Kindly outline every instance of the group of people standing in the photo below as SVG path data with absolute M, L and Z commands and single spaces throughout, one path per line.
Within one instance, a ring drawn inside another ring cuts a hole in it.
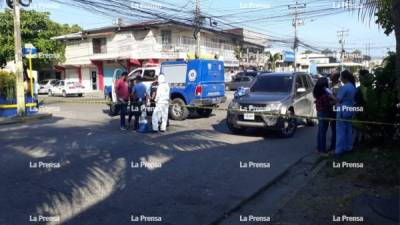
M 322 154 L 326 154 L 333 153 L 338 156 L 348 152 L 351 152 L 353 148 L 353 134 L 352 123 L 351 121 L 356 112 L 355 110 L 358 104 L 357 89 L 354 75 L 349 70 L 345 70 L 340 73 L 336 72 L 331 75 L 331 85 L 326 77 L 319 78 L 314 88 L 313 94 L 315 99 L 318 121 L 317 149 L 316 152 Z M 326 137 L 329 127 L 331 127 L 331 139 L 329 149 L 326 145 Z
M 165 80 L 165 76 L 161 74 L 157 77 L 157 81 L 153 82 L 149 90 L 143 82 L 144 80 L 141 76 L 137 76 L 128 83 L 128 73 L 124 72 L 121 76 L 115 83 L 115 88 L 120 114 L 120 130 L 127 130 L 130 128 L 131 120 L 134 116 L 134 123 L 133 130 L 138 130 L 140 125 L 140 121 L 144 121 L 143 125 L 147 127 L 147 113 L 148 109 L 152 109 L 152 132 L 166 132 L 168 121 L 168 114 L 170 94 L 170 88 L 168 84 Z M 128 127 L 126 124 L 126 115 L 128 115 Z

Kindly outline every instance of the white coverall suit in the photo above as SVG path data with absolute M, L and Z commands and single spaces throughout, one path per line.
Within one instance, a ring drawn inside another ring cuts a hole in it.
M 161 122 L 161 125 L 160 130 L 162 131 L 166 131 L 167 124 L 168 118 L 169 100 L 170 98 L 170 89 L 169 85 L 165 81 L 165 76 L 163 75 L 159 75 L 158 80 L 158 87 L 156 92 L 155 103 L 156 101 L 156 106 L 153 112 L 152 121 L 152 126 L 154 131 L 158 131 L 159 129 L 159 122 Z

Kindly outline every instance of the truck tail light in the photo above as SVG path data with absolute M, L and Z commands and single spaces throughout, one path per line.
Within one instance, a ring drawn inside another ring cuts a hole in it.
M 195 91 L 195 96 L 201 96 L 203 91 L 203 87 L 201 85 L 197 85 L 199 86 L 196 86 Z

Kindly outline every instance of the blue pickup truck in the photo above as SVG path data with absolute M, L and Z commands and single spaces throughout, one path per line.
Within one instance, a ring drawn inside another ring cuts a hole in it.
M 171 120 L 185 120 L 191 112 L 196 111 L 200 116 L 207 117 L 211 115 L 213 108 L 226 101 L 225 93 L 224 72 L 224 65 L 222 61 L 196 59 L 198 60 L 182 61 L 177 61 L 165 62 L 161 64 L 161 72 L 166 76 L 166 81 L 170 84 L 171 90 L 171 106 L 169 112 Z
M 226 101 L 225 93 L 224 72 L 224 66 L 223 61 L 195 59 L 197 60 L 181 61 L 169 61 L 161 64 L 160 73 L 164 74 L 167 82 L 169 83 L 171 90 L 170 89 L 171 98 L 169 114 L 170 118 L 174 120 L 184 120 L 188 117 L 190 113 L 196 111 L 198 115 L 206 117 L 210 116 L 213 108 Z M 113 115 L 117 113 L 115 105 L 116 103 L 114 88 L 110 87 L 105 89 L 105 96 L 112 101 L 110 106 L 110 110 Z M 129 74 L 128 79 L 133 79 L 137 73 L 133 71 Z M 150 89 L 149 83 L 150 81 L 144 81 Z M 116 72 L 113 81 L 117 79 L 118 77 Z

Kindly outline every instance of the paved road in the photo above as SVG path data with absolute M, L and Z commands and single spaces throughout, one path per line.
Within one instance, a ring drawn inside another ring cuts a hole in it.
M 100 104 L 85 104 L 57 103 L 57 97 L 47 101 L 47 110 L 53 111 L 54 117 L 48 120 L 22 125 L 4 126 L 0 127 L 0 225 L 44 224 L 91 225 L 157 224 L 176 225 L 207 225 L 277 176 L 289 166 L 302 157 L 312 152 L 314 146 L 315 128 L 300 128 L 293 139 L 281 139 L 272 134 L 256 131 L 241 136 L 231 135 L 225 125 L 225 112 L 217 111 L 209 118 L 192 118 L 182 122 L 172 121 L 169 132 L 162 134 L 139 134 L 132 131 L 123 132 L 119 130 L 117 117 L 111 118 L 106 113 L 107 107 Z M 240 168 L 240 164 L 247 162 L 264 163 L 270 164 L 270 168 Z M 55 220 L 56 222 L 28 222 L 31 220 Z M 143 222 L 143 220 L 159 220 L 163 222 Z

